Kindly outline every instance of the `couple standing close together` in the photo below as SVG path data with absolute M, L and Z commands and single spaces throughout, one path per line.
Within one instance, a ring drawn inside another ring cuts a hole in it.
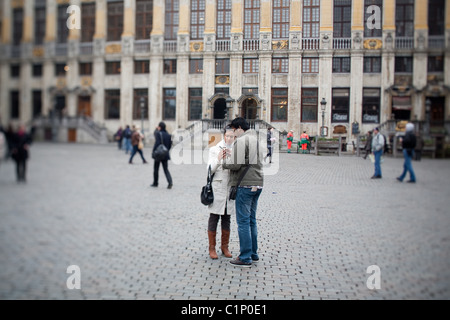
M 209 150 L 208 168 L 211 167 L 211 174 L 213 174 L 212 185 L 214 196 L 214 202 L 207 209 L 209 214 L 208 228 L 209 254 L 212 259 L 218 259 L 216 248 L 216 238 L 218 221 L 221 220 L 221 251 L 226 258 L 232 258 L 229 248 L 230 228 L 230 216 L 235 213 L 238 230 L 238 234 L 240 245 L 240 253 L 237 258 L 230 260 L 230 264 L 242 267 L 248 267 L 259 260 L 258 252 L 256 211 L 258 202 L 263 186 L 262 151 L 259 147 L 258 137 L 255 130 L 252 130 L 244 118 L 238 117 L 231 122 L 223 131 L 223 140 Z M 235 200 L 229 200 L 230 189 L 233 185 L 238 187 Z

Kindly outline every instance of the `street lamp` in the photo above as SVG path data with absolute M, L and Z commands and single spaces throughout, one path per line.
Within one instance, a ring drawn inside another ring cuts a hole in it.
M 322 97 L 321 103 L 320 101 L 322 113 L 322 124 L 321 133 L 321 137 L 324 137 L 325 135 L 325 129 L 324 125 L 325 111 L 327 102 L 324 97 L 323 99 Z
M 141 133 L 144 134 L 144 120 L 145 104 L 145 98 L 143 97 L 141 97 L 140 100 L 141 117 Z

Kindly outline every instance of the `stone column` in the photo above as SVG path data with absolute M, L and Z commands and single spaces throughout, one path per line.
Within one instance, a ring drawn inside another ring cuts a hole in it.
M 354 49 L 362 49 L 362 41 L 364 34 L 364 0 L 352 0 L 352 24 L 351 22 L 352 40 L 353 44 L 352 47 Z
M 364 75 L 363 72 L 363 50 L 353 50 L 351 53 L 351 62 L 350 95 L 349 125 L 349 132 L 351 135 L 351 124 L 355 121 L 359 123 L 359 127 L 361 128 L 362 120 L 362 110 L 363 88 L 363 82 L 362 80 Z
M 209 114 L 211 119 L 213 117 L 210 113 L 212 110 L 209 105 L 209 98 L 214 95 L 215 91 L 215 54 L 211 52 L 206 52 L 203 56 L 203 75 L 202 79 L 203 87 L 203 98 L 202 118 L 204 114 Z M 235 114 L 230 114 L 230 119 L 233 115 Z M 228 112 L 232 112 L 232 110 L 228 110 Z M 234 99 L 238 99 L 235 96 Z
M 215 51 L 216 28 L 216 0 L 206 0 L 205 17 L 205 26 L 204 33 L 205 51 Z
M 159 55 L 152 55 L 150 61 L 150 65 L 149 98 L 149 110 L 150 132 L 154 130 L 162 119 L 163 97 L 162 86 L 163 64 L 163 56 L 158 54 Z
M 153 5 L 153 26 L 151 34 L 151 48 L 149 82 L 149 111 L 150 133 L 154 130 L 162 119 L 162 108 L 163 104 L 162 93 L 162 83 L 161 81 L 163 73 L 163 52 L 165 16 L 165 0 L 154 0 Z
M 288 128 L 291 129 L 292 128 L 295 132 L 299 133 L 301 129 L 300 127 L 301 117 L 301 95 L 302 79 L 301 75 L 302 67 L 302 60 L 301 53 L 293 51 L 289 53 L 289 65 L 288 84 L 295 84 L 289 86 L 288 91 Z M 270 102 L 266 105 L 270 108 Z
M 242 48 L 243 30 L 243 2 L 240 0 L 232 0 L 232 22 L 230 31 L 232 40 L 231 41 L 231 51 L 241 51 L 243 47 Z M 231 94 L 231 87 L 230 92 Z
M 272 50 L 272 19 L 271 21 L 272 13 L 271 0 L 261 0 L 260 7 L 260 45 L 259 49 L 265 51 Z M 264 68 L 261 64 L 261 58 L 260 60 L 260 64 L 262 68 Z
M 172 131 L 179 129 L 183 129 L 187 127 L 188 120 L 189 98 L 188 88 L 189 86 L 189 54 L 179 54 L 177 60 L 176 97 L 176 127 Z
M 415 48 L 413 62 L 413 86 L 421 91 L 427 84 L 427 66 L 428 56 L 427 52 L 428 42 L 428 1 L 424 0 L 416 0 L 415 3 Z M 413 108 L 411 117 L 414 118 L 414 114 L 417 114 L 419 120 L 426 120 L 425 99 L 427 93 L 423 92 L 413 95 L 412 100 Z
M 190 30 L 190 0 L 179 0 L 179 21 L 177 45 L 178 52 L 189 52 Z M 178 89 L 177 94 L 178 96 Z
M 67 94 L 67 98 L 68 116 L 76 116 L 78 112 L 78 94 L 72 91 L 77 87 L 80 86 L 78 57 L 79 53 L 79 43 L 81 35 L 81 30 L 74 28 L 69 29 L 68 44 L 68 60 L 67 64 L 69 68 L 67 72 L 67 86 L 70 92 Z M 71 0 L 69 5 L 74 5 L 81 9 L 81 0 Z M 72 15 L 72 12 L 68 13 Z
M 55 54 L 56 28 L 56 0 L 46 0 L 46 25 L 44 41 L 45 53 L 45 58 L 43 68 L 43 86 L 42 90 L 43 100 L 43 115 L 50 115 L 50 111 L 54 110 L 55 106 L 54 96 L 49 91 L 50 88 L 55 86 L 55 72 L 54 63 L 53 59 Z
M 122 43 L 121 70 L 120 76 L 121 80 L 120 115 L 120 121 L 122 126 L 128 124 L 133 125 L 133 114 L 134 96 L 133 87 L 134 65 L 133 53 L 135 30 L 135 12 L 136 4 L 135 0 L 128 0 L 124 2 L 124 27 L 121 39 Z
M 301 50 L 302 28 L 302 19 L 301 21 L 302 13 L 302 0 L 291 0 L 290 17 L 290 29 L 289 36 L 290 34 L 289 45 L 289 49 L 294 50 Z
M 332 50 L 322 50 L 319 54 L 319 79 L 318 102 L 318 114 L 320 119 L 321 112 L 320 102 L 324 97 L 327 102 L 325 113 L 325 117 L 324 126 L 328 127 L 328 135 L 329 137 L 332 131 L 331 124 L 332 93 Z M 320 128 L 322 125 L 321 119 L 318 120 L 318 131 L 320 134 Z
M 263 118 L 264 114 L 260 113 L 260 109 L 257 114 L 261 117 L 259 118 L 265 120 L 267 119 L 270 123 L 271 117 L 271 100 L 272 78 L 272 55 L 270 51 L 268 52 L 260 52 L 259 57 L 259 62 L 260 66 L 258 80 L 258 96 L 263 100 L 262 105 L 266 110 L 265 118 Z M 289 120 L 289 113 L 288 115 L 287 115 Z M 287 107 L 290 108 L 290 106 Z
M 94 87 L 95 93 L 92 99 L 92 116 L 94 121 L 104 123 L 105 117 L 105 94 L 104 89 L 105 70 L 104 55 L 107 31 L 107 4 L 106 0 L 96 0 L 96 20 L 93 49 L 94 55 L 93 61 L 92 84 L 93 89 Z
M 321 0 L 320 25 L 320 35 L 321 39 L 319 55 L 319 75 L 318 108 L 318 117 L 321 113 L 320 102 L 324 97 L 327 102 L 325 113 L 325 119 L 324 126 L 328 127 L 328 137 L 332 133 L 331 120 L 332 96 L 332 44 L 333 22 L 333 0 Z M 322 124 L 318 118 L 318 131 L 320 134 L 320 128 Z
M 19 116 L 21 122 L 26 123 L 32 119 L 32 114 L 31 81 L 32 80 L 31 73 L 31 63 L 33 40 L 34 36 L 33 29 L 34 1 L 24 1 L 23 6 L 24 13 L 23 28 L 23 35 L 21 43 L 22 49 L 22 58 L 20 64 L 20 109 Z
M 0 60 L 0 105 L 5 107 L 0 108 L 0 120 L 2 125 L 6 126 L 10 120 L 9 107 L 9 89 L 8 84 L 10 76 L 10 69 L 9 64 L 6 58 L 10 55 L 9 49 L 10 50 L 12 26 L 11 17 L 12 13 L 10 0 L 3 0 L 0 4 L 2 8 L 2 30 L 1 39 L 0 54 L 3 56 Z
M 323 49 L 333 49 L 332 43 L 333 33 L 333 0 L 321 0 L 320 11 L 320 35 L 321 39 L 320 48 Z
M 241 110 L 238 105 L 237 100 L 242 94 L 242 53 L 231 53 L 230 58 L 230 76 L 229 93 L 232 98 L 236 101 L 230 114 L 230 119 L 234 119 L 237 113 L 241 117 Z

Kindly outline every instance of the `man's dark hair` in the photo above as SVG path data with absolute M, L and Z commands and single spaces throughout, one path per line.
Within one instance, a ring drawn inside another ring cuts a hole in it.
M 232 130 L 233 130 L 233 129 L 230 124 L 229 124 L 225 126 L 222 131 L 224 135 L 225 135 L 227 131 Z
M 164 122 L 160 122 L 158 126 L 161 128 L 161 131 L 166 131 L 166 124 Z
M 250 127 L 248 123 L 245 119 L 241 117 L 237 117 L 231 122 L 230 126 L 234 129 L 239 129 L 239 127 L 245 131 L 246 131 L 251 128 Z

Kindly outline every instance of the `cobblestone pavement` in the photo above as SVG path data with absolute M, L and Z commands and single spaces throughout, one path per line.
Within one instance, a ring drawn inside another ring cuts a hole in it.
M 174 180 L 174 188 L 168 191 L 161 167 L 159 188 L 151 188 L 153 167 L 149 147 L 143 152 L 150 164 L 144 165 L 137 154 L 132 165 L 128 165 L 128 157 L 113 144 L 107 146 L 37 143 L 32 146 L 26 185 L 15 182 L 14 167 L 12 161 L 0 163 L 0 299 L 167 299 L 294 300 L 311 299 L 375 300 L 394 299 L 450 299 L 450 161 L 425 159 L 414 163 L 418 184 L 399 183 L 395 178 L 402 170 L 402 159 L 386 158 L 382 165 L 383 180 L 371 180 L 373 165 L 367 160 L 353 156 L 321 156 L 280 153 L 273 166 L 280 166 L 276 175 L 267 175 L 258 208 L 260 262 L 248 268 L 233 267 L 224 256 L 214 261 L 208 257 L 206 230 L 208 215 L 199 198 L 200 189 L 207 179 L 205 165 L 168 165 Z M 81 289 L 68 290 L 66 283 L 69 276 L 66 269 L 71 265 L 79 266 L 81 273 Z M 371 264 L 379 267 L 380 289 L 368 289 L 367 279 L 378 274 L 366 271 Z M 230 248 L 234 256 L 238 254 L 239 246 L 235 220 L 233 216 Z

